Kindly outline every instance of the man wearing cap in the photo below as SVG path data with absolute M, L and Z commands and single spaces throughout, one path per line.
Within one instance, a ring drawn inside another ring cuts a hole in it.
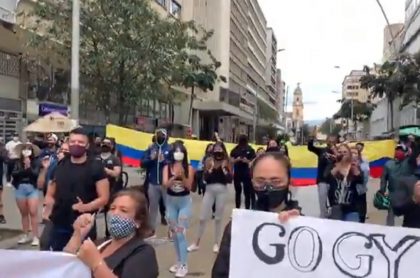
M 392 201 L 393 197 L 393 193 L 395 192 L 401 178 L 413 175 L 416 167 L 416 157 L 413 153 L 410 157 L 408 153 L 408 148 L 402 144 L 398 144 L 395 149 L 394 159 L 389 161 L 385 164 L 380 184 L 380 192 L 384 194 L 388 192 Z M 386 223 L 387 226 L 395 226 L 395 218 L 391 202 L 391 206 L 388 212 Z
M 162 185 L 162 175 L 163 169 L 169 160 L 170 147 L 167 142 L 168 138 L 167 131 L 164 129 L 158 129 L 156 132 L 156 142 L 151 145 L 145 152 L 142 161 L 142 165 L 148 173 L 148 178 L 149 184 L 148 193 L 149 201 L 150 225 L 152 230 L 155 231 L 156 229 L 158 219 L 159 201 L 162 197 L 165 203 L 166 199 L 166 191 Z

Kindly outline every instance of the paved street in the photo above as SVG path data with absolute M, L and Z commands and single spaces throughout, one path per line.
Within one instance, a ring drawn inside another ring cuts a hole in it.
M 210 277 L 212 264 L 215 256 L 212 251 L 213 241 L 213 234 L 214 228 L 213 223 L 209 222 L 200 250 L 190 256 L 189 261 L 190 273 L 189 277 Z M 172 244 L 164 239 L 167 235 L 167 229 L 161 226 L 158 232 L 158 238 L 155 242 L 160 268 L 161 278 L 174 277 L 167 270 L 175 261 L 175 256 Z M 318 215 L 319 210 L 316 197 L 317 193 L 316 187 L 309 187 L 293 188 L 293 196 L 298 199 L 303 208 L 303 213 L 308 216 L 314 216 Z M 15 204 L 13 188 L 6 187 L 4 193 L 5 214 L 8 224 L 0 226 L 15 229 L 20 229 L 20 217 Z M 188 238 L 190 242 L 195 238 L 198 227 L 198 215 L 200 210 L 201 198 L 195 194 L 193 198 L 194 210 L 194 215 L 191 221 L 191 228 L 188 232 Z M 369 222 L 379 224 L 384 223 L 385 215 L 381 212 L 371 208 L 371 202 L 369 202 Z M 231 193 L 229 198 L 224 221 L 227 222 L 234 203 L 233 187 L 231 187 Z M 141 179 L 138 173 L 133 169 L 128 169 L 130 177 L 130 185 L 139 184 Z M 378 184 L 378 180 L 371 180 L 370 185 L 370 194 L 367 200 L 372 200 L 372 193 L 376 191 Z M 101 214 L 98 220 L 99 235 L 104 235 L 104 220 Z M 29 246 L 15 246 L 19 249 L 29 249 Z

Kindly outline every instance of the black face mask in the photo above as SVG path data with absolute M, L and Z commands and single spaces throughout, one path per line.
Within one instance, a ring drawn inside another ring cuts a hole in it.
M 164 136 L 157 136 L 156 140 L 157 144 L 161 145 L 164 144 L 164 143 L 166 139 Z
M 106 153 L 112 152 L 111 151 L 111 147 L 109 146 L 104 145 L 102 146 L 101 147 L 101 152 Z
M 288 194 L 289 193 L 288 188 L 286 188 L 279 190 L 277 190 L 269 189 L 273 187 L 269 185 L 268 185 L 266 190 L 256 192 L 258 198 L 257 203 L 257 207 L 265 211 L 270 211 L 278 207 L 284 202 L 287 200 Z
M 214 152 L 213 155 L 215 160 L 220 161 L 224 159 L 224 153 L 222 152 Z

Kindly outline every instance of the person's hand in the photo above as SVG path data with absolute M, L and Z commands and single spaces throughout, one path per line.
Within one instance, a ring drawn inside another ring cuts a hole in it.
M 107 175 L 111 175 L 112 174 L 112 170 L 109 169 L 105 167 L 104 170 L 105 168 L 105 172 Z
M 24 161 L 24 169 L 29 169 L 31 166 L 31 162 L 29 157 L 25 157 L 23 163 Z
M 288 221 L 292 218 L 296 217 L 300 215 L 300 211 L 296 209 L 292 209 L 294 210 L 284 211 L 283 211 L 278 214 L 278 218 L 281 223 L 284 223 Z
M 420 154 L 418 157 L 417 155 L 416 162 L 417 166 L 420 166 Z
M 102 259 L 101 255 L 96 246 L 89 237 L 82 244 L 77 255 L 79 259 L 83 262 L 93 271 L 101 263 Z
M 207 158 L 205 162 L 205 171 L 209 172 L 213 172 L 212 171 L 214 167 L 214 162 L 213 158 Z
M 420 204 L 420 181 L 417 181 L 414 188 L 414 194 L 413 198 L 414 202 L 418 205 Z
M 82 239 L 83 239 L 88 235 L 94 224 L 95 220 L 95 216 L 91 214 L 81 214 L 76 220 L 73 224 L 74 233 Z
M 78 197 L 77 198 L 78 202 L 72 205 L 72 208 L 73 210 L 78 212 L 81 213 L 87 212 L 86 208 L 86 204 L 84 204 L 82 200 Z
M 156 151 L 152 151 L 150 155 L 150 159 L 152 160 L 156 160 L 157 158 L 157 152 Z
M 42 214 L 41 216 L 43 220 L 49 220 L 47 221 L 51 220 L 49 218 L 51 214 L 52 208 L 51 210 L 51 206 L 44 205 L 43 209 L 42 210 Z
M 49 157 L 44 157 L 46 158 L 42 159 L 42 163 L 41 161 L 42 167 L 44 169 L 48 169 L 50 165 L 50 161 Z
M 249 163 L 250 161 L 245 157 L 244 157 L 240 160 L 244 163 Z
M 164 153 L 159 153 L 159 154 L 158 158 L 159 162 L 163 162 L 165 159 L 164 155 L 162 154 Z

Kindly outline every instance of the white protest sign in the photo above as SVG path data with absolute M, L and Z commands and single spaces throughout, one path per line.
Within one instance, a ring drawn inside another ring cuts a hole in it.
M 405 278 L 420 277 L 420 229 L 409 229 L 398 227 L 392 227 L 327 220 L 305 217 L 297 217 L 283 224 L 278 221 L 277 214 L 242 210 L 234 210 L 233 215 L 230 263 L 230 278 L 276 278 L 280 277 L 295 278 L 323 278 L 327 277 L 340 278 L 354 277 L 373 278 Z
M 91 278 L 91 272 L 88 267 L 81 262 L 76 256 L 70 254 L 55 252 L 31 251 L 5 250 L 0 250 L 0 277 L 15 278 L 38 278 L 42 277 L 55 278 L 71 277 L 84 278 Z

